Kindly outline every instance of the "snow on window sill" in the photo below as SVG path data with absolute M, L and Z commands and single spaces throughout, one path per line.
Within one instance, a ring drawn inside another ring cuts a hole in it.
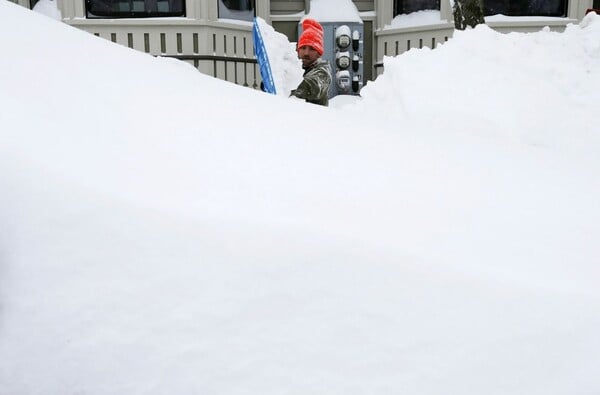
M 574 20 L 567 17 L 555 17 L 533 16 L 508 16 L 501 14 L 496 14 L 498 15 L 487 16 L 484 18 L 486 23 L 491 22 L 493 23 L 498 22 L 514 23 L 517 22 L 529 23 L 534 22 L 554 22 L 570 23 Z
M 422 10 L 407 14 L 402 14 L 398 15 L 392 20 L 391 24 L 385 26 L 382 30 L 389 30 L 393 29 L 417 27 L 445 24 L 448 24 L 447 20 L 441 18 L 441 14 L 439 10 Z

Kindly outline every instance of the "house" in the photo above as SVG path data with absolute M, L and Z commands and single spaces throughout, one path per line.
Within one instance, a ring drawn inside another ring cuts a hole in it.
M 253 53 L 252 21 L 255 16 L 261 17 L 293 42 L 297 40 L 300 20 L 307 15 L 321 17 L 326 14 L 328 20 L 323 22 L 329 30 L 331 38 L 325 37 L 331 43 L 326 54 L 338 72 L 346 68 L 348 73 L 337 73 L 337 84 L 355 82 L 354 88 L 346 87 L 349 93 L 356 93 L 365 82 L 375 79 L 381 71 L 383 57 L 398 55 L 412 48 L 427 47 L 433 48 L 453 36 L 454 28 L 451 0 L 39 0 L 55 1 L 63 22 L 114 42 L 154 55 L 169 56 L 189 62 L 202 72 L 241 85 L 257 88 L 260 83 L 260 76 Z M 519 31 L 524 32 L 535 31 L 547 26 L 554 30 L 563 30 L 567 24 L 580 22 L 588 8 L 600 8 L 600 0 L 483 0 L 487 25 L 501 32 Z M 347 44 L 347 51 L 338 47 L 336 39 L 342 30 L 347 31 L 354 45 Z M 33 8 L 38 0 L 11 0 L 26 7 Z M 350 30 L 341 27 L 349 25 Z

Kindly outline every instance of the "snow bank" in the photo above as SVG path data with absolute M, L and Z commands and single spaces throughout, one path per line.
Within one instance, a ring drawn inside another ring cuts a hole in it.
M 295 44 L 289 42 L 286 36 L 277 32 L 261 18 L 256 18 L 265 46 L 267 52 L 277 94 L 285 97 L 289 97 L 291 91 L 299 85 L 303 78 L 303 74 L 302 63 L 297 54 Z
M 385 106 L 390 114 L 398 123 L 413 119 L 436 118 L 440 123 L 456 127 L 452 122 L 462 123 L 465 130 L 478 131 L 483 127 L 488 134 L 496 134 L 499 138 L 526 141 L 532 144 L 559 145 L 564 143 L 577 144 L 581 133 L 588 134 L 596 129 L 589 117 L 595 110 L 594 98 L 600 86 L 598 16 L 590 13 L 579 26 L 570 24 L 562 35 L 546 29 L 537 33 L 521 33 L 501 34 L 483 25 L 478 25 L 473 31 L 456 32 L 453 39 L 432 51 L 427 48 L 410 51 L 403 56 L 385 59 L 385 74 L 361 91 L 363 107 L 371 109 L 379 115 Z M 564 133 L 569 129 L 574 133 Z
M 185 63 L 147 56 L 74 29 L 5 1 L 0 3 L 0 45 L 9 56 L 0 57 L 0 356 L 0 387 L 5 394 L 62 393 L 111 394 L 280 394 L 285 393 L 376 394 L 575 394 L 600 392 L 595 368 L 600 365 L 599 323 L 600 197 L 597 115 L 589 110 L 600 101 L 598 85 L 598 23 L 594 16 L 563 34 L 499 35 L 483 28 L 464 33 L 435 51 L 412 51 L 386 63 L 386 75 L 366 88 L 364 99 L 340 108 L 324 108 L 240 87 L 202 75 Z

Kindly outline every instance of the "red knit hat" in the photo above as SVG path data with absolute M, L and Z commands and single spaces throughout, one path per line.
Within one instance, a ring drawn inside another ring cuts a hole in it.
M 306 19 L 302 21 L 303 31 L 298 41 L 298 48 L 305 46 L 310 46 L 318 52 L 320 56 L 323 55 L 324 50 L 323 47 L 323 29 L 321 25 L 316 20 L 312 19 Z

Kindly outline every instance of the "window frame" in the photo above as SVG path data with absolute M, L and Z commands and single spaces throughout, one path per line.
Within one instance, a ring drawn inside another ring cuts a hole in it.
M 490 16 L 499 14 L 510 17 L 568 17 L 569 0 L 559 0 L 562 4 L 562 12 L 552 13 L 538 13 L 530 12 L 532 13 L 512 11 L 511 12 L 510 8 L 516 9 L 519 5 L 518 3 L 528 3 L 526 7 L 529 7 L 531 3 L 531 0 L 503 0 L 508 8 L 506 9 L 495 11 L 490 11 L 487 0 L 483 0 L 483 8 L 484 16 Z
M 85 0 L 85 8 L 86 18 L 91 19 L 111 19 L 134 18 L 149 18 L 172 17 L 186 17 L 186 0 L 181 0 L 181 10 L 173 11 L 155 11 L 151 12 L 143 11 L 102 11 L 99 13 L 93 13 L 91 5 L 94 2 L 100 2 L 100 0 Z M 133 0 L 122 0 L 118 1 L 112 0 L 103 0 L 105 1 L 125 3 L 129 3 L 131 9 L 133 4 Z M 148 3 L 148 0 L 142 0 L 144 4 L 144 8 L 145 10 Z
M 431 10 L 440 11 L 441 7 L 441 0 L 428 0 L 437 3 L 437 8 L 422 8 L 408 12 L 400 12 L 400 6 L 399 8 L 400 3 L 407 3 L 411 1 L 412 0 L 394 0 L 393 3 L 393 17 L 400 15 L 410 14 L 411 13 L 420 11 Z M 401 10 L 404 11 L 404 5 Z
M 216 0 L 217 10 L 217 18 L 220 19 L 238 20 L 241 21 L 252 22 L 256 14 L 256 0 L 248 0 L 251 5 L 252 9 L 245 12 L 249 12 L 249 16 L 245 16 L 242 18 L 234 16 L 236 15 L 221 16 L 221 5 L 227 9 L 227 12 L 235 13 L 236 11 L 229 8 L 225 3 L 226 0 Z

